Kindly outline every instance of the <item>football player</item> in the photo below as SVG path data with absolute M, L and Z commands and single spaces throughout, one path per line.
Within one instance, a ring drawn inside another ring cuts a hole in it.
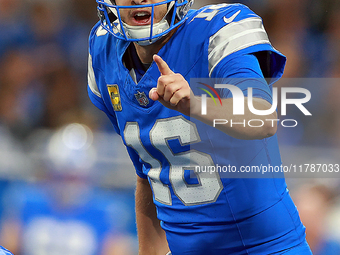
M 217 172 L 193 171 L 198 166 L 231 166 L 235 167 L 261 165 L 281 166 L 281 160 L 277 142 L 275 121 L 266 123 L 260 127 L 254 128 L 241 125 L 226 125 L 213 128 L 213 119 L 227 119 L 236 118 L 232 112 L 232 93 L 227 89 L 215 90 L 221 105 L 215 105 L 213 98 L 206 100 L 207 115 L 201 115 L 202 97 L 190 82 L 194 78 L 231 79 L 247 98 L 247 89 L 251 86 L 254 108 L 263 110 L 270 108 L 272 100 L 271 85 L 282 75 L 286 58 L 273 48 L 263 27 L 261 18 L 243 5 L 233 4 L 210 5 L 197 10 L 190 10 L 193 0 L 97 0 L 100 20 L 91 31 L 89 42 L 88 91 L 91 100 L 98 108 L 105 112 L 126 146 L 137 173 L 136 202 L 136 213 L 140 255 L 165 254 L 170 251 L 172 255 L 193 254 L 197 255 L 218 254 L 312 254 L 305 240 L 305 230 L 288 192 L 284 178 L 234 178 L 230 175 L 224 176 Z M 275 113 L 257 117 L 246 109 L 242 118 L 235 119 L 238 123 L 256 118 L 261 121 L 277 118 Z

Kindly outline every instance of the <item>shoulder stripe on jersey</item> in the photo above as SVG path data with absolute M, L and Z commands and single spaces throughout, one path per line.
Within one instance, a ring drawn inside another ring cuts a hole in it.
M 98 89 L 98 87 L 95 78 L 94 71 L 92 65 L 92 57 L 89 53 L 88 62 L 88 84 L 92 92 L 96 95 L 101 98 L 101 95 Z
M 99 36 L 97 37 L 102 36 L 107 34 L 107 31 L 101 26 L 99 26 L 96 32 L 96 35 Z
M 208 56 L 209 62 L 209 74 L 210 76 L 214 69 L 221 60 L 231 54 L 242 49 L 255 45 L 260 44 L 270 44 L 267 34 L 263 26 L 261 19 L 252 17 L 236 22 L 231 23 L 225 26 L 212 36 L 210 37 L 209 42 Z

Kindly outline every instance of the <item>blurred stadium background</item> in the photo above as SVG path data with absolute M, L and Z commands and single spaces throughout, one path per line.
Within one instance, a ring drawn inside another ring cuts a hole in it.
M 87 96 L 87 42 L 90 29 L 97 21 L 95 0 L 0 0 L 0 244 L 11 250 L 16 255 L 124 255 L 137 254 L 137 244 L 134 215 L 134 192 L 135 174 L 119 136 L 115 134 L 105 115 L 93 106 Z M 279 129 L 278 134 L 284 163 L 340 163 L 340 44 L 340 0 L 244 0 L 239 2 L 247 5 L 262 17 L 270 38 L 274 46 L 288 57 L 284 78 L 311 78 L 310 88 L 313 97 L 310 106 L 314 117 L 301 120 L 297 129 Z M 315 254 L 324 255 L 340 255 L 340 182 L 338 178 L 328 178 L 288 178 L 287 182 L 307 230 L 308 240 Z M 196 0 L 194 8 L 209 4 L 223 2 Z M 321 83 L 331 81 L 326 87 Z

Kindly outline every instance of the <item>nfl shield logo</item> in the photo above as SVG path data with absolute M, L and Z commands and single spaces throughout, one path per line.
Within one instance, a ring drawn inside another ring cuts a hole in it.
M 136 95 L 135 93 L 135 96 L 140 105 L 145 106 L 147 106 L 149 103 L 149 101 L 145 93 L 143 92 L 139 92 L 138 90 Z

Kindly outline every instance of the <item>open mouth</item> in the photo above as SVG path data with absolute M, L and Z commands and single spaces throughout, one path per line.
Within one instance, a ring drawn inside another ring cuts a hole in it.
M 135 22 L 136 23 L 142 25 L 150 24 L 151 22 L 151 13 L 146 11 L 138 11 L 133 14 L 133 18 Z

